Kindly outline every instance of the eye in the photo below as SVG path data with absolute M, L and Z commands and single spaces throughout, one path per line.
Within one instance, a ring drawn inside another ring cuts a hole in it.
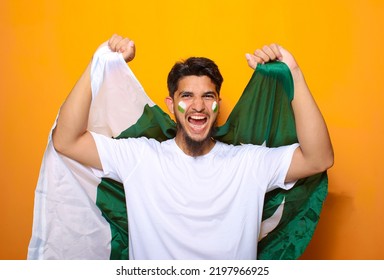
M 205 94 L 204 94 L 203 98 L 209 100 L 214 100 L 216 97 L 214 93 L 207 93 Z
M 189 98 L 193 95 L 189 92 L 184 92 L 180 94 L 180 97 L 183 98 Z

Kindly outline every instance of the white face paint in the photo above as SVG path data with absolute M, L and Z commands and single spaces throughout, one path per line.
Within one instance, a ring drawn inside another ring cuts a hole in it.
M 187 106 L 186 106 L 185 102 L 181 101 L 178 103 L 178 109 L 181 113 L 185 113 L 185 110 Z
M 216 113 L 218 109 L 218 106 L 216 101 L 215 100 L 212 104 L 212 111 Z

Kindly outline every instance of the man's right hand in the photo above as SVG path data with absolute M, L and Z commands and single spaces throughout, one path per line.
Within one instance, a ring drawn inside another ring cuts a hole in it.
M 134 41 L 126 37 L 125 38 L 119 35 L 115 34 L 108 40 L 108 45 L 111 50 L 115 52 L 119 52 L 123 54 L 123 57 L 126 62 L 129 62 L 133 60 L 135 56 L 135 46 Z

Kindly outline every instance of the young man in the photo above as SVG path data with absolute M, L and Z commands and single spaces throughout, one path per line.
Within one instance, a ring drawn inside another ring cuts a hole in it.
M 87 123 L 91 100 L 90 65 L 72 90 L 61 109 L 53 136 L 54 147 L 59 152 L 81 163 L 102 171 L 104 177 L 110 177 L 123 182 L 126 194 L 129 225 L 129 255 L 131 259 L 255 259 L 257 254 L 257 243 L 260 227 L 263 203 L 265 192 L 278 188 L 290 189 L 298 179 L 324 171 L 333 165 L 333 150 L 324 120 L 307 86 L 300 69 L 291 54 L 278 45 L 274 44 L 255 51 L 253 55 L 247 55 L 248 65 L 255 70 L 257 64 L 277 60 L 286 63 L 291 71 L 295 87 L 293 106 L 299 144 L 275 148 L 269 148 L 253 145 L 232 146 L 214 140 L 212 136 L 220 106 L 219 93 L 223 79 L 215 63 L 207 58 L 191 58 L 174 66 L 168 76 L 169 95 L 165 101 L 171 113 L 175 115 L 177 123 L 177 133 L 174 139 L 162 142 L 145 138 L 115 140 L 87 131 Z M 135 57 L 135 46 L 131 40 L 115 35 L 108 42 L 111 50 L 121 52 L 127 63 Z

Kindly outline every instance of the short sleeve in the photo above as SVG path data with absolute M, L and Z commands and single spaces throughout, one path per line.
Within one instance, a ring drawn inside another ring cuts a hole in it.
M 106 177 L 124 183 L 125 178 L 127 178 L 138 163 L 142 157 L 143 149 L 143 145 L 140 145 L 140 139 L 113 139 L 97 133 L 91 132 L 94 139 L 102 166 L 102 170 L 93 169 L 94 174 L 99 177 Z
M 285 183 L 286 176 L 288 172 L 292 159 L 294 152 L 299 145 L 300 144 L 294 144 L 287 146 L 283 146 L 275 148 L 267 148 L 263 155 L 263 163 L 264 163 L 262 168 L 267 176 L 268 184 L 267 188 L 267 192 L 273 190 L 277 188 L 281 188 L 287 190 L 293 187 L 296 181 L 287 183 Z

